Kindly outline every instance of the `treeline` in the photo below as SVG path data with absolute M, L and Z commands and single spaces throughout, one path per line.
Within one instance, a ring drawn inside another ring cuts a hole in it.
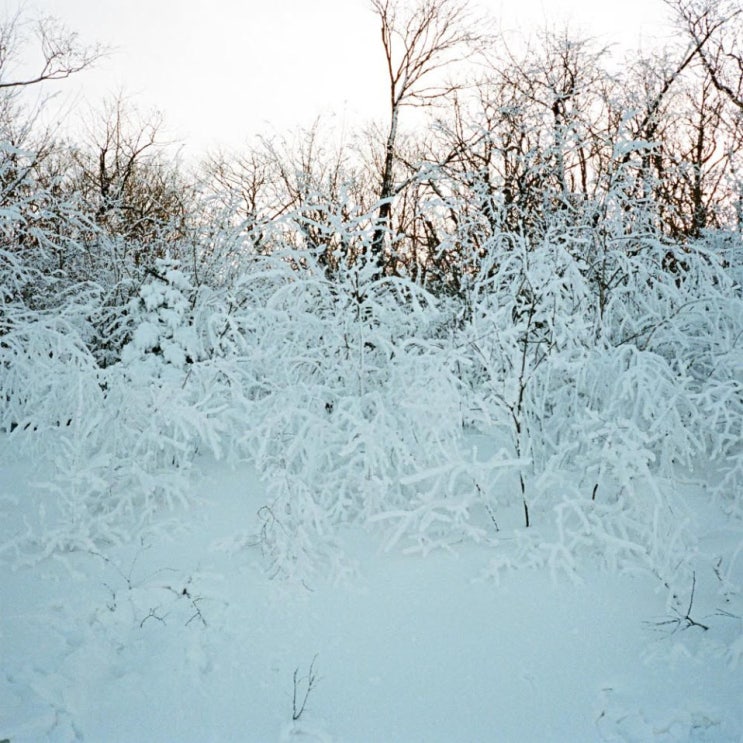
M 608 243 L 619 240 L 631 251 L 633 238 L 651 236 L 668 243 L 667 270 L 683 271 L 683 245 L 714 230 L 739 231 L 743 215 L 743 79 L 739 41 L 742 22 L 734 3 L 669 1 L 680 35 L 675 47 L 633 55 L 614 73 L 608 51 L 565 31 L 545 31 L 514 52 L 503 37 L 474 32 L 482 27 L 459 0 L 425 0 L 411 9 L 390 0 L 373 0 L 371 22 L 381 23 L 390 97 L 387 125 L 358 132 L 340 145 L 318 125 L 294 138 L 268 137 L 243 151 L 211 155 L 194 173 L 169 156 L 159 142 L 161 120 L 142 116 L 123 98 L 108 103 L 80 141 L 57 140 L 50 131 L 40 131 L 19 102 L 25 86 L 69 75 L 93 63 L 101 50 L 76 46 L 76 37 L 48 20 L 37 29 L 45 63 L 41 73 L 26 80 L 9 77 L 10 53 L 0 60 L 1 111 L 0 202 L 5 210 L 2 264 L 34 275 L 4 281 L 6 296 L 52 307 L 58 291 L 80 281 L 94 281 L 128 295 L 159 256 L 181 257 L 199 282 L 206 267 L 222 261 L 208 235 L 241 232 L 247 250 L 264 253 L 286 243 L 317 253 L 330 273 L 345 261 L 373 260 L 382 276 L 405 276 L 434 291 L 461 292 L 465 278 L 477 269 L 491 239 L 514 235 L 535 243 L 557 229 L 582 242 L 585 262 L 596 271 Z M 411 106 L 429 106 L 428 126 L 405 130 L 405 119 Z M 19 17 L 0 28 L 3 50 L 18 46 Z M 449 77 L 463 70 L 461 58 L 469 59 L 468 77 L 452 83 Z M 607 278 L 596 275 L 597 289 L 605 292 Z

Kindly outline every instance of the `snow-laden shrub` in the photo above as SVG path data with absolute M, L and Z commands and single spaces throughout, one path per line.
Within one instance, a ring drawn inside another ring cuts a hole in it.
M 697 464 L 709 474 L 716 468 L 719 480 L 708 483 L 731 511 L 741 514 L 740 492 L 743 487 L 743 311 L 743 291 L 741 283 L 740 237 L 683 246 L 652 246 L 647 252 L 633 257 L 631 274 L 608 308 L 605 319 L 608 336 L 616 343 L 635 346 L 643 351 L 654 353 L 664 360 L 668 368 L 664 384 L 678 388 L 679 414 L 686 422 L 679 425 L 691 439 L 687 457 L 677 452 L 675 456 L 689 466 Z M 652 380 L 648 380 L 648 395 L 654 394 Z M 674 256 L 671 271 L 668 256 L 671 252 Z M 695 454 L 699 462 L 690 461 Z
M 539 495 L 530 482 L 543 468 L 546 426 L 556 403 L 551 389 L 546 395 L 538 380 L 559 369 L 569 359 L 582 356 L 595 342 L 595 299 L 585 275 L 585 266 L 569 242 L 556 235 L 535 246 L 524 239 L 493 243 L 489 259 L 473 282 L 471 295 L 478 298 L 469 311 L 469 319 L 463 326 L 457 341 L 467 352 L 467 363 L 462 366 L 462 377 L 468 388 L 468 420 L 475 429 L 491 431 L 496 438 L 505 437 L 512 447 L 511 456 L 521 460 L 518 484 L 513 499 L 522 501 L 525 525 L 530 523 L 530 506 Z
M 41 486 L 48 491 L 46 533 L 39 535 L 41 552 L 127 540 L 147 526 L 155 514 L 181 501 L 186 496 L 191 463 L 199 450 L 219 457 L 229 452 L 228 436 L 241 416 L 239 375 L 232 360 L 218 358 L 209 342 L 232 337 L 224 320 L 230 310 L 210 293 L 203 294 L 212 311 L 192 312 L 191 303 L 200 301 L 175 265 L 160 266 L 164 270 L 141 288 L 140 297 L 130 305 L 126 321 L 130 323 L 132 340 L 125 348 L 123 361 L 101 368 L 87 345 L 90 334 L 84 319 L 96 310 L 95 302 L 68 305 L 63 316 L 16 312 L 0 342 L 0 393 L 5 398 L 0 425 L 10 439 L 55 464 L 54 478 Z
M 669 580 L 673 567 L 682 563 L 694 542 L 684 518 L 684 504 L 678 500 L 672 478 L 692 464 L 702 447 L 697 435 L 700 423 L 686 380 L 675 375 L 667 361 L 654 353 L 627 346 L 588 350 L 573 359 L 556 359 L 542 368 L 531 389 L 527 407 L 541 413 L 540 441 L 533 448 L 540 453 L 537 483 L 544 492 L 552 492 L 559 547 L 573 559 L 583 553 L 611 569 L 639 565 Z M 548 412 L 541 400 L 553 400 Z
M 85 415 L 100 392 L 97 382 L 97 368 L 86 342 L 85 305 L 78 307 L 73 305 L 56 312 L 33 312 L 17 305 L 4 315 L 4 329 L 0 337 L 0 393 L 3 403 L 0 407 L 0 430 L 17 438 L 23 438 L 30 445 L 38 447 L 56 437 L 59 431 Z
M 401 277 L 379 277 L 373 264 L 360 260 L 329 267 L 308 251 L 280 251 L 234 263 L 224 287 L 197 284 L 176 261 L 159 261 L 110 324 L 117 336 L 110 353 L 101 358 L 100 315 L 114 306 L 96 286 L 61 295 L 53 315 L 7 303 L 0 338 L 0 390 L 6 402 L 0 423 L 5 435 L 56 461 L 58 475 L 47 486 L 58 517 L 44 541 L 49 550 L 126 539 L 146 526 L 157 512 L 185 497 L 191 464 L 198 452 L 252 459 L 265 479 L 268 497 L 260 511 L 262 544 L 271 572 L 301 578 L 338 560 L 337 534 L 345 524 L 363 524 L 379 531 L 384 544 L 424 552 L 465 539 L 493 539 L 503 510 L 522 508 L 534 529 L 553 528 L 553 537 L 530 540 L 522 559 L 569 563 L 584 554 L 609 566 L 639 564 L 666 578 L 693 545 L 673 478 L 707 461 L 716 469 L 714 484 L 731 511 L 740 510 L 743 311 L 735 271 L 710 248 L 686 246 L 680 270 L 664 268 L 664 244 L 635 240 L 631 251 L 608 251 L 597 296 L 596 266 L 585 261 L 583 237 L 554 233 L 535 246 L 516 236 L 492 238 L 477 271 L 463 278 L 464 296 L 437 297 Z
M 202 355 L 191 319 L 193 289 L 187 277 L 178 269 L 176 261 L 158 259 L 150 280 L 141 287 L 137 296 L 131 300 L 127 309 L 128 320 L 132 327 L 132 339 L 122 350 L 122 364 L 131 370 L 131 375 L 143 375 L 139 378 L 133 377 L 132 381 L 136 383 L 171 374 L 179 375 L 186 369 L 186 365 L 198 360 Z
M 275 257 L 245 282 L 256 281 L 253 302 L 241 308 L 250 378 L 244 393 L 252 401 L 241 441 L 264 475 L 270 499 L 263 512 L 263 544 L 273 568 L 285 574 L 303 575 L 317 565 L 317 558 L 332 560 L 335 553 L 334 537 L 340 524 L 371 523 L 384 526 L 390 543 L 412 540 L 421 550 L 480 533 L 471 522 L 472 510 L 482 506 L 474 478 L 492 478 L 500 462 L 493 462 L 486 474 L 473 472 L 463 451 L 464 412 L 457 370 L 459 354 L 440 332 L 446 313 L 438 300 L 410 282 L 399 279 L 370 279 L 361 267 L 341 281 L 329 279 L 319 266 L 308 264 L 296 271 L 287 256 Z
M 533 417 L 540 416 L 538 460 L 541 467 L 578 468 L 585 480 L 603 481 L 608 463 L 617 461 L 618 452 L 626 448 L 661 476 L 670 477 L 680 466 L 691 467 L 703 447 L 698 435 L 700 423 L 688 379 L 678 375 L 664 358 L 655 353 L 627 346 L 585 349 L 581 353 L 552 359 L 539 371 L 529 392 L 528 405 Z M 631 466 L 614 464 L 615 475 L 631 471 Z
M 464 378 L 468 381 L 470 420 L 476 428 L 510 436 L 513 454 L 521 461 L 519 483 L 512 483 L 513 502 L 523 495 L 525 515 L 533 525 L 557 527 L 555 543 L 543 542 L 528 559 L 532 561 L 543 547 L 543 559 L 572 561 L 585 552 L 609 565 L 640 564 L 664 577 L 683 560 L 693 541 L 671 478 L 694 466 L 700 457 L 717 454 L 706 433 L 715 415 L 729 423 L 740 420 L 732 406 L 714 402 L 715 414 L 705 408 L 700 392 L 719 389 L 709 370 L 700 375 L 700 344 L 716 344 L 732 334 L 710 329 L 709 338 L 685 324 L 683 311 L 694 304 L 683 295 L 680 277 L 664 274 L 655 244 L 634 255 L 614 256 L 619 280 L 599 304 L 593 285 L 592 271 L 582 260 L 580 243 L 553 239 L 536 246 L 513 240 L 507 251 L 492 254 L 477 287 L 477 300 L 461 333 L 472 356 Z M 720 298 L 725 327 L 736 313 L 734 293 L 724 299 L 714 287 L 723 285 L 716 267 L 698 277 L 694 302 L 707 286 L 706 296 Z M 674 338 L 677 350 L 672 352 L 670 338 Z

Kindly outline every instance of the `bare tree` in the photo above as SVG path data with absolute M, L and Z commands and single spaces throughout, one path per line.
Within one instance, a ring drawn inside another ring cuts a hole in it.
M 400 189 L 395 183 L 395 167 L 400 111 L 404 106 L 432 104 L 454 90 L 456 86 L 437 81 L 434 74 L 451 64 L 469 57 L 482 46 L 486 37 L 475 26 L 466 0 L 422 0 L 412 9 L 403 6 L 399 0 L 371 0 L 372 11 L 378 16 L 387 69 L 390 117 L 379 194 L 378 222 L 372 241 L 372 250 L 380 269 L 384 269 L 384 239 L 392 211 L 392 200 Z
M 725 117 L 726 109 L 730 108 L 722 92 L 717 89 L 706 73 L 701 79 L 688 81 L 675 107 L 674 124 L 670 132 L 663 140 L 661 150 L 664 162 L 664 177 L 658 188 L 658 197 L 667 206 L 664 226 L 674 238 L 699 237 L 705 229 L 722 227 L 730 200 L 729 178 L 740 153 L 743 121 L 740 116 Z
M 196 217 L 192 213 L 194 189 L 181 174 L 178 161 L 169 157 L 162 135 L 162 116 L 156 111 L 142 114 L 121 95 L 105 103 L 101 111 L 93 113 L 88 119 L 86 136 L 82 142 L 69 147 L 71 190 L 80 199 L 93 220 L 108 235 L 120 240 L 129 269 L 141 265 L 145 268 L 164 251 L 173 250 L 189 231 L 188 225 Z
M 689 37 L 715 87 L 727 96 L 734 105 L 743 111 L 743 23 L 743 10 L 736 0 L 665 0 L 673 12 L 677 23 Z
M 67 29 L 59 20 L 50 16 L 42 17 L 33 24 L 33 31 L 41 58 L 32 72 L 25 75 L 13 76 L 10 69 L 12 62 L 26 43 L 24 32 L 24 20 L 20 10 L 0 24 L 0 89 L 9 89 L 25 87 L 48 81 L 64 79 L 89 67 L 106 52 L 100 45 L 85 45 L 80 42 L 78 34 Z
M 26 110 L 20 95 L 23 88 L 47 81 L 61 80 L 92 65 L 105 52 L 101 46 L 83 46 L 75 33 L 68 30 L 54 17 L 44 17 L 31 24 L 25 16 L 22 8 L 0 21 L 0 140 L 5 145 L 1 155 L 0 202 L 4 204 L 18 196 L 17 191 L 51 154 L 57 145 L 50 127 L 40 127 L 38 119 L 39 107 Z M 29 41 L 28 26 L 32 27 L 41 58 L 29 74 L 14 74 L 16 63 L 27 56 Z
M 77 35 L 50 16 L 31 23 L 22 8 L 0 20 L 0 206 L 10 206 L 14 218 L 6 220 L 0 240 L 0 252 L 4 265 L 0 271 L 0 285 L 7 284 L 11 289 L 0 294 L 13 295 L 33 307 L 53 302 L 53 295 L 67 283 L 60 280 L 61 272 L 67 268 L 69 248 L 86 226 L 86 220 L 76 209 L 75 199 L 65 189 L 69 161 L 49 127 L 40 124 L 38 115 L 42 103 L 27 108 L 21 94 L 27 87 L 48 81 L 61 80 L 92 65 L 103 53 L 102 47 L 81 45 Z M 51 290 L 50 276 L 55 276 L 56 288 Z M 8 266 L 15 266 L 8 275 Z

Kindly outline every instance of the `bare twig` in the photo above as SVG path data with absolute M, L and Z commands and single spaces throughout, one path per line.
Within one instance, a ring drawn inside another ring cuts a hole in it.
M 305 709 L 310 694 L 314 688 L 318 680 L 315 672 L 315 663 L 318 656 L 316 654 L 311 662 L 307 676 L 299 678 L 299 666 L 294 670 L 293 681 L 292 721 L 296 721 L 300 719 Z
M 688 629 L 692 627 L 698 627 L 704 631 L 708 630 L 709 626 L 697 621 L 691 617 L 695 593 L 695 588 L 696 582 L 695 572 L 692 573 L 692 583 L 688 607 L 684 616 L 680 611 L 674 607 L 674 612 L 678 615 L 675 618 L 664 621 L 653 623 L 657 626 L 661 626 L 674 625 L 673 633 L 679 629 Z
M 141 629 L 147 620 L 151 618 L 155 619 L 165 625 L 165 618 L 157 614 L 157 607 L 150 609 L 148 614 L 144 617 L 140 623 L 139 627 Z

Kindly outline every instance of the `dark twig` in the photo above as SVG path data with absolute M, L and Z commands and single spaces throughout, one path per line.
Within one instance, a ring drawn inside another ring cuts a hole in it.
M 684 629 L 688 629 L 692 627 L 698 627 L 704 631 L 708 630 L 709 626 L 697 621 L 691 617 L 694 599 L 696 580 L 694 571 L 692 574 L 692 585 L 690 594 L 690 598 L 686 614 L 682 615 L 680 611 L 674 607 L 674 611 L 678 617 L 660 622 L 655 623 L 656 626 L 675 625 L 673 632 L 677 631 L 679 628 Z
M 165 586 L 163 587 L 180 598 L 185 598 L 191 605 L 194 610 L 193 615 L 186 621 L 185 626 L 198 619 L 205 628 L 207 623 L 198 605 L 199 602 L 203 600 L 203 596 L 196 596 L 189 590 L 188 586 L 191 582 L 191 578 L 182 589 L 173 588 L 172 586 Z
M 296 668 L 293 675 L 293 699 L 292 706 L 293 710 L 292 717 L 293 722 L 299 720 L 305 709 L 310 694 L 317 682 L 317 678 L 314 667 L 318 656 L 316 654 L 311 662 L 307 676 L 299 679 L 299 667 Z M 304 690 L 302 695 L 300 688 L 304 683 Z M 301 704 L 299 702 L 300 695 L 302 697 Z
M 151 608 L 149 612 L 141 621 L 139 627 L 142 628 L 146 621 L 150 618 L 155 619 L 164 624 L 166 623 L 164 617 L 157 614 L 157 607 L 155 608 Z
M 691 612 L 693 605 L 695 589 L 695 572 L 692 573 L 692 585 L 689 604 L 686 614 L 681 620 L 686 622 L 686 628 L 693 626 L 699 627 L 705 631 L 709 629 L 708 626 L 700 623 L 691 618 Z

